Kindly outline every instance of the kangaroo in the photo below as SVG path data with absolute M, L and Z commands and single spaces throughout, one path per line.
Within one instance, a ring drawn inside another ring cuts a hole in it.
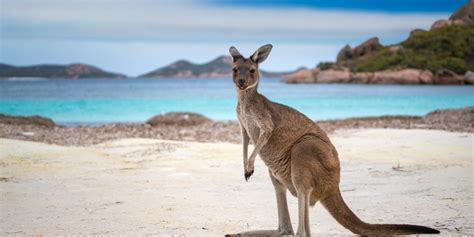
M 242 136 L 243 150 L 244 178 L 248 180 L 254 172 L 254 164 L 257 153 L 268 168 L 270 178 L 275 190 L 278 212 L 278 230 L 259 230 L 227 235 L 228 236 L 267 236 L 294 235 L 287 204 L 286 194 L 287 190 L 298 199 L 298 223 L 297 236 L 310 236 L 309 207 L 315 205 L 319 201 L 342 226 L 359 235 L 394 235 L 417 234 L 439 234 L 438 230 L 423 226 L 400 224 L 372 224 L 366 223 L 359 219 L 344 202 L 339 188 L 340 178 L 340 165 L 337 151 L 327 135 L 319 126 L 303 114 L 292 108 L 269 100 L 258 92 L 259 78 L 258 66 L 267 58 L 272 48 L 271 43 L 261 47 L 248 58 L 243 57 L 235 47 L 230 47 L 229 51 L 233 59 L 232 78 L 237 91 L 238 101 L 236 110 Z M 254 145 L 254 149 L 248 159 L 248 146 L 250 140 Z

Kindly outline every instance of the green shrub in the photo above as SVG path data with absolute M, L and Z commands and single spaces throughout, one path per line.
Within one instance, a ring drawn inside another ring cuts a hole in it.
M 327 70 L 332 68 L 335 64 L 334 62 L 321 62 L 316 66 L 322 70 Z
M 375 71 L 384 70 L 392 67 L 399 66 L 402 62 L 402 57 L 398 54 L 394 54 L 390 52 L 389 52 L 388 48 L 384 48 L 373 57 L 368 60 L 365 60 L 357 64 L 356 68 L 354 69 L 357 71 L 371 71 L 371 72 Z
M 440 68 L 445 68 L 453 71 L 459 74 L 463 74 L 468 70 L 474 70 L 474 65 L 467 62 L 469 51 L 474 44 L 474 27 L 461 25 L 451 26 L 418 33 L 409 37 L 410 38 L 399 44 L 404 47 L 396 52 L 390 52 L 389 47 L 385 47 L 371 57 L 359 60 L 352 69 L 356 71 L 374 71 L 383 70 L 396 67 L 424 69 L 434 71 Z
M 450 57 L 449 58 L 445 58 L 445 59 L 440 61 L 441 67 L 449 69 L 459 74 L 464 74 L 467 70 L 468 72 L 469 68 L 464 60 L 460 59 L 461 58 Z M 471 68 L 472 70 L 472 65 Z

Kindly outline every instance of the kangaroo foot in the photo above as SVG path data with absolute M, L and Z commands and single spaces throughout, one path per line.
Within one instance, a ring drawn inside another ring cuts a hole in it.
M 293 233 L 291 232 L 285 233 L 287 232 L 276 230 L 255 230 L 251 231 L 248 231 L 235 234 L 228 234 L 224 236 L 227 237 L 274 237 L 289 236 L 293 236 Z

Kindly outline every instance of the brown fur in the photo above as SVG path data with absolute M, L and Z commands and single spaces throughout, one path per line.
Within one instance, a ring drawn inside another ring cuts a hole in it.
M 271 179 L 277 198 L 279 225 L 277 230 L 270 230 L 251 231 L 229 236 L 276 236 L 285 234 L 294 235 L 288 211 L 286 196 L 286 190 L 298 198 L 299 222 L 297 236 L 310 236 L 310 227 L 308 215 L 309 207 L 320 201 L 339 223 L 354 233 L 365 235 L 385 235 L 431 233 L 439 233 L 439 231 L 427 227 L 410 225 L 376 225 L 363 222 L 350 210 L 344 202 L 339 190 L 340 172 L 340 166 L 337 151 L 326 134 L 318 125 L 301 113 L 292 108 L 271 101 L 257 91 L 259 79 L 258 64 L 264 61 L 271 51 L 272 45 L 263 45 L 249 58 L 244 58 L 234 46 L 229 49 L 234 61 L 233 70 L 233 80 L 236 87 L 238 96 L 237 115 L 240 125 L 243 139 L 243 152 L 244 176 L 247 181 L 253 173 L 255 157 L 259 155 L 268 168 Z M 256 146 L 249 158 L 247 153 L 249 140 Z

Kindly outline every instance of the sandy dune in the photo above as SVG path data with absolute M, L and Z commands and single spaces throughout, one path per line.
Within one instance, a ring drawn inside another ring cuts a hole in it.
M 145 139 L 124 139 L 88 147 L 67 147 L 7 139 L 0 139 L 0 235 L 15 234 L 41 235 L 64 234 L 132 235 L 187 236 L 217 236 L 252 229 L 275 229 L 277 222 L 276 205 L 272 187 L 265 168 L 259 159 L 256 165 L 256 172 L 249 182 L 244 182 L 240 146 L 226 143 L 207 143 L 181 142 Z M 365 130 L 340 130 L 330 136 L 339 151 L 342 167 L 342 191 L 348 205 L 363 219 L 370 222 L 381 222 L 422 224 L 440 229 L 444 234 L 459 234 L 474 235 L 474 171 L 473 166 L 474 150 L 474 134 L 427 130 L 369 129 Z M 351 234 L 332 219 L 327 212 L 318 204 L 311 212 L 312 233 L 317 234 Z M 296 199 L 289 198 L 290 212 L 296 229 Z

